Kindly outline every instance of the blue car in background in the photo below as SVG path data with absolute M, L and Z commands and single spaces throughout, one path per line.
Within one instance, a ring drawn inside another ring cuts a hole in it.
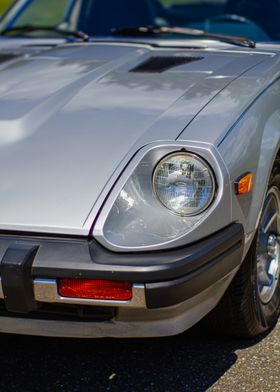
M 5 62 L 21 55 L 35 53 L 48 49 L 61 43 L 76 40 L 102 39 L 115 38 L 111 30 L 125 27 L 150 26 L 163 28 L 169 26 L 186 27 L 198 30 L 202 33 L 210 34 L 210 39 L 212 34 L 227 34 L 237 36 L 243 36 L 259 42 L 275 41 L 279 40 L 279 32 L 280 8 L 278 0 L 261 1 L 247 0 L 212 0 L 208 1 L 172 0 L 48 0 L 16 0 L 0 19 L 0 44 L 1 62 Z M 157 40 L 162 38 L 157 34 Z M 138 34 L 134 34 L 134 40 Z M 179 33 L 178 38 L 182 38 Z M 173 39 L 175 36 L 172 31 Z
M 207 33 L 214 33 L 227 34 L 246 37 L 256 41 L 262 41 L 279 40 L 279 29 L 280 9 L 278 0 L 259 1 L 249 0 L 213 0 L 207 1 L 171 0 L 49 0 L 17 0 L 4 14 L 0 22 L 0 34 L 4 37 L 11 39 L 24 39 L 28 38 L 39 39 L 57 39 L 62 38 L 69 39 L 74 38 L 87 39 L 87 36 L 94 37 L 112 36 L 112 29 L 118 29 L 126 27 L 147 26 L 176 26 L 200 29 Z

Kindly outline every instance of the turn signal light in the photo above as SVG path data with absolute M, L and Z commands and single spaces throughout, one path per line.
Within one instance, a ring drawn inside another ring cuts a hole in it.
M 235 185 L 236 189 L 236 193 L 239 195 L 246 194 L 250 193 L 253 187 L 253 173 L 249 172 L 244 175 L 236 180 Z
M 132 299 L 132 284 L 127 281 L 94 280 L 90 279 L 59 279 L 58 283 L 58 287 L 59 295 L 63 297 L 72 298 L 90 299 L 103 300 L 120 300 L 127 301 Z

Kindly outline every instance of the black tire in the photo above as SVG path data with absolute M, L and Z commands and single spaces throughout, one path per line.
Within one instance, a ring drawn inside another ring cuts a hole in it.
M 272 298 L 266 304 L 262 301 L 258 284 L 257 265 L 257 253 L 259 237 L 259 228 L 249 251 L 241 267 L 224 296 L 216 308 L 207 316 L 205 320 L 208 326 L 220 333 L 237 337 L 250 338 L 258 336 L 274 327 L 279 317 L 280 309 L 280 279 L 279 279 Z M 268 188 L 268 195 L 271 189 L 280 189 L 280 159 L 277 159 L 274 165 Z

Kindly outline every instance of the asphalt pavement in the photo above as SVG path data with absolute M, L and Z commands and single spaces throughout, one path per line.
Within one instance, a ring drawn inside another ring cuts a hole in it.
M 177 337 L 156 339 L 134 340 L 84 340 L 54 339 L 0 334 L 0 392 L 18 391 L 23 392 L 45 391 L 56 392 L 110 391 L 125 392 L 155 392 L 208 391 L 237 392 L 241 391 L 268 392 L 280 391 L 280 323 L 272 332 L 260 340 L 246 341 L 229 339 L 208 333 L 199 326 Z

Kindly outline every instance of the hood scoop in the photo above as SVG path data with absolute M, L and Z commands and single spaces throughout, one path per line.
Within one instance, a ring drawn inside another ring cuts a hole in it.
M 131 70 L 130 71 L 130 72 L 139 73 L 161 73 L 166 71 L 172 68 L 183 65 L 198 61 L 203 59 L 203 57 L 192 57 L 184 56 L 180 57 L 176 56 L 170 57 L 163 56 L 161 57 L 152 57 L 142 63 Z

